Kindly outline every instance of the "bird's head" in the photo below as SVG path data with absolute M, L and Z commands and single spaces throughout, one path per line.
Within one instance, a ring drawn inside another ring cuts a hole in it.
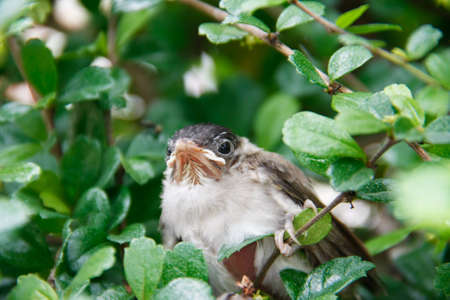
M 200 184 L 202 179 L 207 178 L 218 180 L 222 177 L 223 173 L 232 165 L 236 158 L 236 154 L 240 144 L 239 138 L 228 129 L 224 127 L 212 124 L 196 124 L 179 130 L 169 139 L 167 153 L 166 162 L 171 180 L 179 183 L 185 181 L 193 185 Z

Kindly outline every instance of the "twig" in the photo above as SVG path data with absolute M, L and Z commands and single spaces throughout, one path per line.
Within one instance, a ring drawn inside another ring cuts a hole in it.
M 107 42 L 108 56 L 108 57 L 113 65 L 116 65 L 118 61 L 118 57 L 116 49 L 116 43 L 117 21 L 117 15 L 116 15 L 111 12 L 110 13 L 108 20 Z
M 431 161 L 431 157 L 429 155 L 420 145 L 415 142 L 407 142 L 408 145 L 420 156 L 423 161 Z
M 345 201 L 350 201 L 352 200 L 354 196 L 352 192 L 342 192 L 330 203 L 326 206 L 316 215 L 305 224 L 299 229 L 295 232 L 295 236 L 298 237 L 308 230 L 308 229 L 318 221 L 325 215 L 333 209 L 339 204 Z M 287 241 L 287 243 L 291 244 L 295 241 L 290 237 Z
M 369 43 L 365 43 L 362 45 L 374 54 L 386 59 L 387 60 L 402 67 L 418 78 L 424 82 L 428 84 L 435 85 L 441 85 L 434 78 L 423 72 L 419 69 L 415 67 L 411 64 L 407 63 L 404 59 L 397 55 L 389 52 L 381 48 L 375 46 Z M 339 27 L 333 23 L 329 21 L 323 17 L 316 14 L 312 11 L 308 9 L 305 5 L 297 0 L 292 0 L 292 3 L 309 15 L 316 21 L 324 27 L 329 33 L 346 34 L 351 36 L 355 36 L 355 35 Z
M 389 136 L 386 139 L 386 141 L 384 143 L 377 151 L 368 162 L 367 165 L 367 167 L 374 169 L 376 168 L 376 163 L 379 158 L 389 149 L 394 145 L 398 143 L 399 141 L 396 140 Z
M 290 47 L 280 41 L 276 35 L 266 32 L 254 26 L 246 24 L 234 24 L 234 26 L 247 32 L 256 37 L 282 54 L 287 57 L 291 56 L 295 52 Z M 203 2 L 199 0 L 177 0 L 180 2 L 186 4 L 195 8 L 214 18 L 215 19 L 220 22 L 224 20 L 228 15 L 225 11 Z M 326 74 L 316 67 L 315 68 L 316 71 L 327 86 L 330 86 L 330 79 Z M 337 89 L 338 92 L 347 93 L 351 93 L 352 90 L 342 85 Z
M 317 222 L 325 215 L 333 209 L 339 204 L 345 201 L 351 201 L 355 195 L 351 192 L 343 192 L 338 195 L 334 200 L 325 207 L 315 216 L 311 219 L 299 229 L 295 232 L 295 236 L 298 237 L 304 233 L 313 225 Z M 275 248 L 271 255 L 265 263 L 262 268 L 257 277 L 255 281 L 255 286 L 261 286 L 268 271 L 280 254 L 279 248 Z M 291 244 L 295 241 L 290 237 L 286 242 L 289 244 Z
M 20 47 L 15 37 L 10 37 L 8 40 L 8 45 L 9 43 L 11 53 L 19 71 L 22 77 L 26 82 L 33 98 L 33 102 L 36 104 L 42 96 L 39 94 L 30 83 L 24 70 L 22 60 L 20 53 L 21 52 Z M 53 116 L 54 112 L 53 108 L 49 108 L 41 110 L 41 114 L 48 134 L 52 134 L 54 131 L 54 127 Z M 59 159 L 62 155 L 62 151 L 61 144 L 57 141 L 53 147 L 52 146 L 51 152 Z

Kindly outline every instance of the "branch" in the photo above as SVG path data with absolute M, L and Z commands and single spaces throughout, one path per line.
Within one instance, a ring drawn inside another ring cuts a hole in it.
M 434 78 L 423 72 L 419 69 L 408 63 L 401 57 L 385 50 L 368 43 L 365 43 L 362 45 L 374 54 L 386 59 L 387 60 L 402 67 L 418 78 L 424 82 L 428 84 L 435 85 L 441 85 Z M 323 17 L 316 14 L 310 10 L 303 4 L 297 0 L 292 0 L 292 3 L 309 15 L 316 21 L 324 27 L 327 31 L 331 33 L 344 34 L 355 36 L 355 35 L 339 27 L 333 23 L 329 21 Z
M 305 224 L 299 229 L 295 232 L 295 236 L 298 237 L 302 235 L 304 233 L 313 225 L 317 222 L 325 215 L 331 211 L 333 209 L 339 204 L 345 201 L 351 201 L 354 197 L 353 193 L 351 192 L 343 192 L 338 195 L 334 200 L 325 207 L 316 215 Z M 287 242 L 291 244 L 295 241 L 290 237 Z
M 431 157 L 429 155 L 418 143 L 414 142 L 406 142 L 421 158 L 424 161 L 431 161 Z
M 369 168 L 375 169 L 377 160 L 389 149 L 394 145 L 398 143 L 399 141 L 396 140 L 389 136 L 388 136 L 385 142 L 384 143 L 377 151 L 368 162 L 367 165 L 368 169 Z
M 332 202 L 325 207 L 315 216 L 295 232 L 295 236 L 298 237 L 304 233 L 313 225 L 317 222 L 325 215 L 333 209 L 339 204 L 345 201 L 350 201 L 354 198 L 354 194 L 351 192 L 343 192 L 338 195 Z M 275 248 L 271 255 L 265 263 L 262 268 L 257 277 L 255 281 L 255 286 L 261 286 L 268 271 L 280 254 L 279 249 L 275 247 Z M 290 237 L 286 242 L 289 244 L 291 244 L 295 241 Z
M 288 57 L 294 53 L 294 50 L 285 44 L 280 41 L 276 35 L 272 33 L 268 33 L 254 26 L 246 24 L 234 24 L 234 26 L 247 32 L 256 37 L 282 54 L 287 57 Z M 221 22 L 229 15 L 225 11 L 203 2 L 199 0 L 177 0 L 180 2 L 193 7 L 201 11 L 217 20 L 217 21 Z M 330 79 L 326 74 L 316 67 L 315 68 L 316 72 L 318 73 L 321 78 L 329 88 L 330 91 L 335 90 L 334 87 L 330 85 Z M 336 90 L 336 91 L 344 93 L 350 93 L 353 91 L 345 86 L 340 85 Z

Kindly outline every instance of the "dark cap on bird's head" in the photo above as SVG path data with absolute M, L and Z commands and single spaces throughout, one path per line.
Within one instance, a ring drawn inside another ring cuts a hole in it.
M 172 168 L 171 178 L 178 183 L 184 180 L 193 184 L 199 184 L 202 177 L 208 177 L 218 180 L 222 175 L 222 173 L 231 160 L 235 151 L 239 146 L 239 138 L 227 128 L 213 124 L 195 124 L 179 130 L 169 139 L 166 160 L 168 168 Z

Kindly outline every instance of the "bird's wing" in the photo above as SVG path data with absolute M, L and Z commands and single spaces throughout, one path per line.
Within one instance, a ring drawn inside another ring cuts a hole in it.
M 309 198 L 317 207 L 321 208 L 325 206 L 314 193 L 310 182 L 301 170 L 281 156 L 275 153 L 260 151 L 251 161 L 261 167 L 270 180 L 270 182 L 295 202 L 301 205 Z M 366 260 L 372 261 L 372 258 L 363 244 L 349 229 L 346 225 L 333 216 L 332 229 L 327 236 L 323 240 L 316 244 L 305 247 L 306 254 L 312 263 L 316 266 L 336 257 L 342 257 L 356 255 L 361 257 Z M 371 288 L 379 287 L 379 280 L 374 272 L 369 272 L 369 280 L 365 283 Z

